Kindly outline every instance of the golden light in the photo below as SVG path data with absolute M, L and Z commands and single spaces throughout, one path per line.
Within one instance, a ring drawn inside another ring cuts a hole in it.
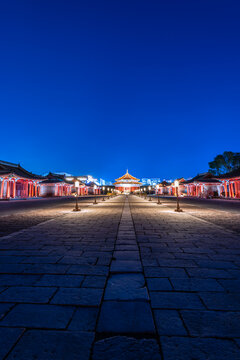
M 174 186 L 177 187 L 179 187 L 179 181 L 177 180 L 174 181 Z

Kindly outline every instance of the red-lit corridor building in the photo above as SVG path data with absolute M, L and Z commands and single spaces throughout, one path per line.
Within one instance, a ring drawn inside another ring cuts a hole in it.
M 0 199 L 22 198 L 37 197 L 40 195 L 40 183 L 44 178 L 43 176 L 37 175 L 27 171 L 18 164 L 10 163 L 11 162 L 0 161 Z

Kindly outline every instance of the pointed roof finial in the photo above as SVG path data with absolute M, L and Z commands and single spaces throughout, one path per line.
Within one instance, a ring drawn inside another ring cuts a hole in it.
M 128 168 L 126 173 L 128 174 Z

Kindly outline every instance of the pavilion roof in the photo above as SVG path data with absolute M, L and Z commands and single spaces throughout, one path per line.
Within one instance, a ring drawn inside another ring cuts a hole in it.
M 117 179 L 116 178 L 116 182 L 123 180 L 135 180 L 139 182 L 140 180 L 133 176 L 128 173 L 128 169 L 127 172 L 121 177 Z
M 100 187 L 94 182 L 90 182 L 86 184 L 83 185 L 90 187 L 94 187 L 95 186 Z
M 65 182 L 64 180 L 55 178 L 55 180 L 53 177 L 52 179 L 48 179 L 41 181 L 40 185 L 41 184 L 54 184 L 61 183 L 65 183 Z
M 41 184 L 52 184 L 63 183 L 71 185 L 75 184 L 74 183 L 73 181 L 66 180 L 65 176 L 62 174 L 57 174 L 50 172 L 46 175 L 45 180 L 41 181 Z
M 186 180 L 182 177 L 180 178 L 175 179 L 172 183 L 168 183 L 168 185 L 166 186 L 173 185 L 174 185 L 174 184 L 176 180 L 179 182 L 179 186 L 180 185 L 184 184 Z
M 20 164 L 16 164 L 0 160 L 0 176 L 13 176 L 21 178 L 36 180 L 46 179 L 45 178 L 45 177 L 40 175 L 34 174 L 33 173 L 28 171 L 22 167 L 21 166 Z
M 221 181 L 217 179 L 214 175 L 208 172 L 204 173 L 202 173 L 197 175 L 191 179 L 187 180 L 182 182 L 182 184 L 199 183 L 221 183 Z
M 164 180 L 165 181 L 160 182 L 158 185 L 162 187 L 170 186 L 172 184 L 168 182 Z
M 232 171 L 225 174 L 223 174 L 217 177 L 219 179 L 229 179 L 237 177 L 238 179 L 240 176 L 240 167 Z

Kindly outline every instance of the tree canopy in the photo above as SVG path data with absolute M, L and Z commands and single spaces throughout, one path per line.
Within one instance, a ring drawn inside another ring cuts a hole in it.
M 229 151 L 225 151 L 224 153 L 216 156 L 213 161 L 209 162 L 209 172 L 210 172 L 214 175 L 221 175 L 236 169 L 240 167 L 240 153 L 236 153 Z

